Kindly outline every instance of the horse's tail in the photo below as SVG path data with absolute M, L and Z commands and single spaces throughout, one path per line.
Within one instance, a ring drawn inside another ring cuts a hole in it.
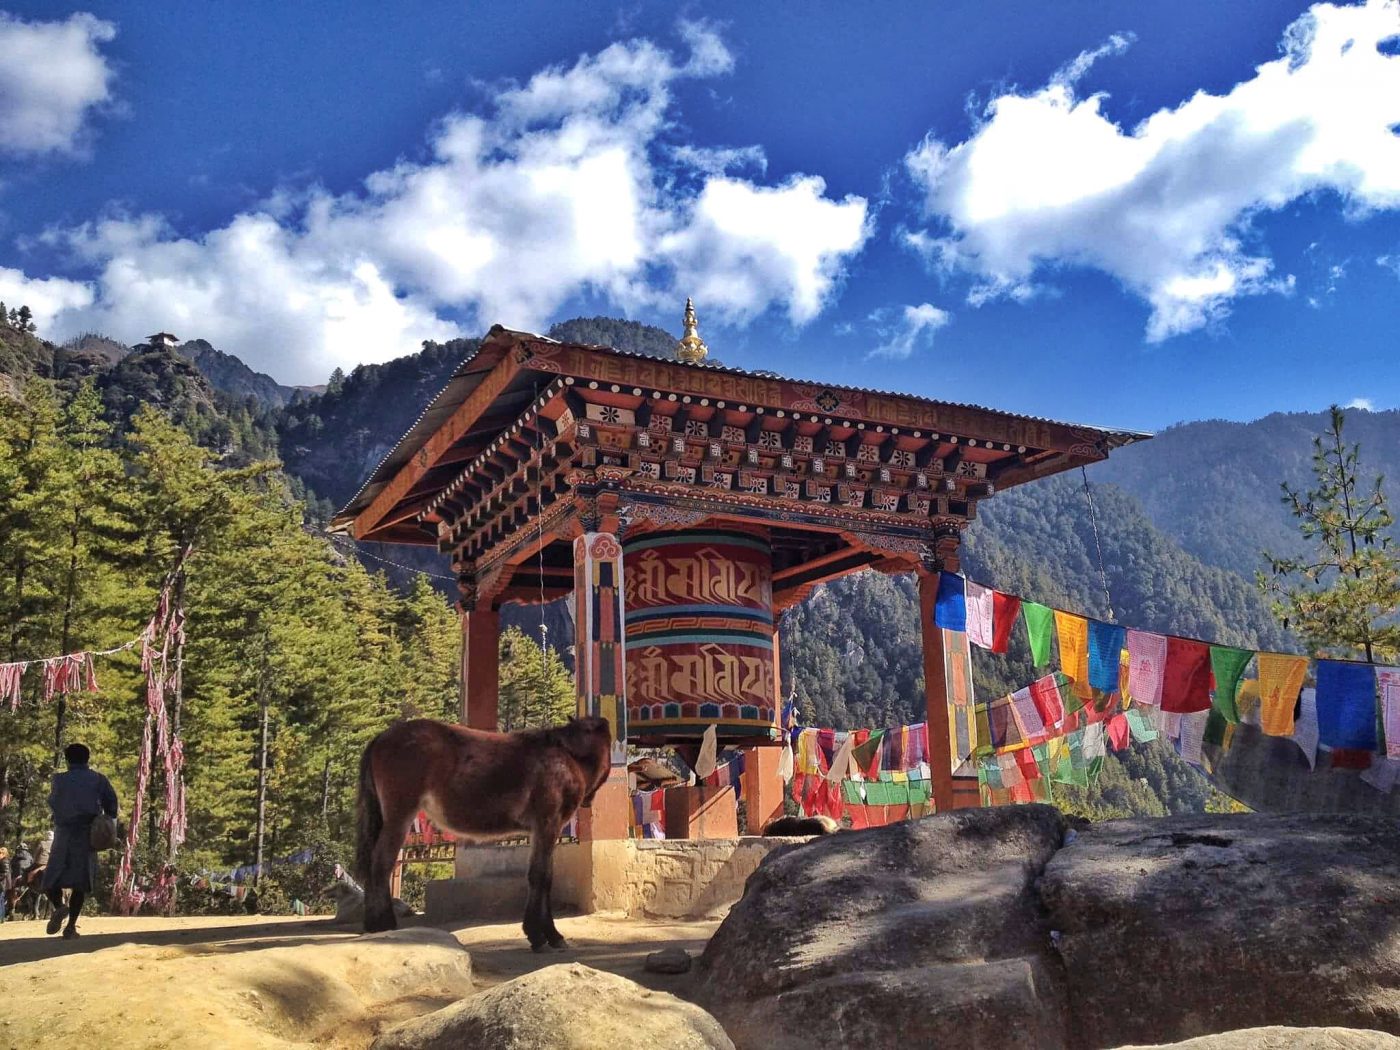
M 357 802 L 357 838 L 354 865 L 354 876 L 367 887 L 371 868 L 371 859 L 374 848 L 384 824 L 383 813 L 378 799 L 371 766 L 371 753 L 373 746 L 373 742 L 364 748 L 360 764 L 358 797 Z

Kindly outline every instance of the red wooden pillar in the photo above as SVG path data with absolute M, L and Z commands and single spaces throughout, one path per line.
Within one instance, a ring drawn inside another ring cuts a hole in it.
M 499 614 L 495 609 L 487 608 L 468 609 L 462 602 L 459 606 L 463 640 L 462 650 L 460 719 L 462 723 L 472 728 L 494 731 L 498 729 L 499 677 Z
M 605 532 L 586 532 L 574 539 L 575 589 L 575 664 L 579 714 L 607 717 L 613 732 L 612 770 L 608 781 L 596 792 L 591 806 L 579 810 L 578 838 L 582 841 L 625 839 L 629 833 L 631 810 L 626 767 L 626 692 L 622 546 L 616 534 Z

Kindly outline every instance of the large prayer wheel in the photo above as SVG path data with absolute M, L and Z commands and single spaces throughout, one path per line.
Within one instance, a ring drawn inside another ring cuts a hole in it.
M 778 737 L 772 599 L 772 550 L 764 533 L 725 529 L 680 531 L 640 536 L 624 543 L 627 708 L 629 735 L 635 743 L 693 742 L 713 723 L 720 742 L 745 743 L 774 740 Z

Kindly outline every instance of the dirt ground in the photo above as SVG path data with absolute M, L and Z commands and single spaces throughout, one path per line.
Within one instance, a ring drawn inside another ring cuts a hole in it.
M 656 922 L 605 914 L 559 918 L 558 925 L 572 945 L 566 952 L 536 954 L 529 949 L 517 923 L 439 929 L 420 925 L 405 940 L 375 943 L 326 920 L 290 917 L 84 918 L 76 941 L 45 936 L 41 922 L 8 922 L 0 926 L 0 1047 L 228 1047 L 232 1050 L 297 1047 L 364 1048 L 385 1024 L 426 1012 L 538 968 L 562 961 L 576 961 L 690 999 L 691 975 L 656 975 L 642 969 L 646 953 L 674 945 L 699 955 L 718 921 Z M 470 976 L 462 961 L 470 956 Z

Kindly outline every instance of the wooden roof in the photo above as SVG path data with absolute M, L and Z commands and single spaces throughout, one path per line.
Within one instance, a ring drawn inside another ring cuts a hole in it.
M 522 411 L 557 377 L 573 381 L 568 385 L 596 404 L 614 400 L 620 407 L 656 403 L 666 412 L 684 410 L 707 421 L 722 413 L 726 424 L 750 427 L 756 417 L 765 416 L 764 429 L 834 430 L 844 438 L 858 434 L 864 442 L 909 446 L 909 451 L 958 449 L 959 461 L 983 464 L 998 490 L 1105 458 L 1111 450 L 1151 436 L 1141 432 L 1107 429 L 1013 414 L 979 406 L 802 380 L 704 363 L 695 365 L 598 346 L 571 344 L 495 326 L 475 353 L 462 362 L 447 384 L 334 519 L 332 526 L 364 539 L 436 545 L 436 530 L 417 516 L 449 484 L 458 471 L 516 424 Z

